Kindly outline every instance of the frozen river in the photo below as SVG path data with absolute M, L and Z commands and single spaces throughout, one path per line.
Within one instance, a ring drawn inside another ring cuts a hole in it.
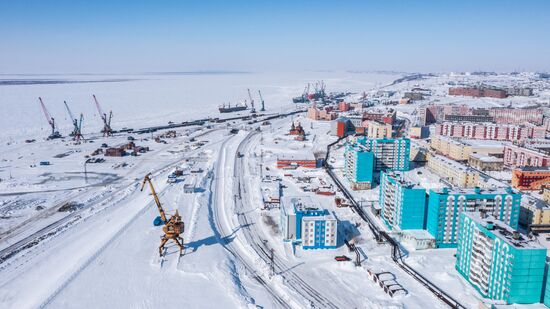
M 187 73 L 124 75 L 45 75 L 33 76 L 17 75 L 13 76 L 7 75 L 0 76 L 0 113 L 2 120 L 0 124 L 0 140 L 18 142 L 27 138 L 41 138 L 49 135 L 49 127 L 38 103 L 38 96 L 42 97 L 45 104 L 56 121 L 62 134 L 66 135 L 71 130 L 71 123 L 64 108 L 63 101 L 67 101 L 74 114 L 84 113 L 83 133 L 100 131 L 101 122 L 92 100 L 92 94 L 96 95 L 105 112 L 113 111 L 113 129 L 163 124 L 169 121 L 179 122 L 191 119 L 218 115 L 217 106 L 225 102 L 235 103 L 248 98 L 247 88 L 251 89 L 254 99 L 258 102 L 257 90 L 261 90 L 268 111 L 280 111 L 292 107 L 291 98 L 300 95 L 308 82 L 313 83 L 318 80 L 324 80 L 327 86 L 327 91 L 365 91 L 392 81 L 401 75 L 395 74 L 332 72 L 312 72 L 290 73 L 277 73 Z M 50 80 L 71 82 L 61 83 L 13 84 L 12 80 L 23 81 Z

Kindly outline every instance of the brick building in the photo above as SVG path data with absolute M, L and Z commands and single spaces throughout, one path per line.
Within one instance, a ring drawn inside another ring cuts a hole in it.
M 543 153 L 536 150 L 520 147 L 513 145 L 506 145 L 504 148 L 504 163 L 506 166 L 517 167 L 522 167 L 526 166 L 535 167 L 545 167 L 549 165 L 550 157 Z
M 514 188 L 521 190 L 538 190 L 542 189 L 542 187 L 550 185 L 550 170 L 548 167 L 544 168 L 536 167 L 523 167 L 521 168 L 517 168 L 512 171 L 512 178 L 511 183 Z
M 436 135 L 474 139 L 510 141 L 518 141 L 522 139 L 544 138 L 546 134 L 546 129 L 541 126 L 535 126 L 531 124 L 521 125 L 510 125 L 489 123 L 446 122 L 435 125 L 435 132 Z
M 449 88 L 449 95 L 459 96 L 482 97 L 502 98 L 506 98 L 508 95 L 507 91 L 503 89 L 493 88 L 495 87 L 480 86 L 482 87 L 453 87 Z

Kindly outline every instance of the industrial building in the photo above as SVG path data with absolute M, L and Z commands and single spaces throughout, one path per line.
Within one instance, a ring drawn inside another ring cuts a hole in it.
M 479 186 L 479 179 L 480 177 L 479 172 L 460 163 L 439 155 L 429 154 L 427 158 L 428 160 L 427 167 L 433 172 L 439 176 L 444 180 L 455 186 L 462 188 L 473 188 Z
M 406 138 L 390 139 L 392 138 L 381 138 L 377 139 L 371 138 L 358 138 L 356 143 L 367 151 L 374 153 L 374 171 L 385 171 L 389 170 L 402 171 L 407 171 L 410 167 L 410 139 Z
M 383 221 L 390 230 L 424 229 L 425 225 L 426 213 L 427 205 L 426 190 L 417 184 L 412 182 L 406 178 L 405 174 L 401 172 L 390 172 L 388 173 L 382 172 L 380 178 L 380 185 L 379 204 L 381 208 L 381 217 Z
M 511 188 L 502 189 L 482 190 L 478 188 L 472 189 L 455 189 L 443 188 L 438 190 L 430 190 L 429 193 L 427 219 L 427 230 L 436 238 L 436 247 L 456 247 L 458 226 L 460 215 L 463 212 L 476 212 L 483 211 L 494 216 L 507 224 L 513 228 L 517 229 L 519 217 L 521 198 L 521 194 L 513 192 Z
M 361 190 L 370 189 L 373 181 L 374 161 L 374 154 L 359 146 L 351 143 L 346 144 L 345 158 L 344 173 L 346 177 L 350 182 L 351 188 L 354 190 Z
M 550 185 L 550 168 L 546 167 L 520 167 L 522 168 L 517 168 L 512 171 L 512 178 L 511 183 L 514 188 L 521 190 L 541 190 L 542 188 Z
M 296 244 L 301 244 L 303 249 L 334 249 L 337 245 L 337 221 L 334 216 L 327 211 L 318 207 L 310 197 L 304 196 L 299 197 L 283 197 L 281 204 L 281 212 L 280 223 L 282 235 L 284 240 Z
M 549 165 L 550 160 L 550 156 L 542 152 L 532 149 L 517 146 L 513 145 L 506 145 L 504 148 L 504 164 L 509 167 L 522 167 L 526 166 L 533 167 L 545 167 Z
M 312 152 L 303 152 L 301 153 L 286 153 L 278 155 L 276 164 L 278 169 L 294 169 L 299 167 L 310 168 L 319 168 L 322 164 L 322 159 L 316 159 Z
M 547 250 L 534 239 L 526 237 L 492 216 L 487 216 L 482 213 L 472 213 L 462 212 L 458 228 L 458 241 L 455 268 L 483 297 L 506 302 L 508 304 L 525 304 L 540 303 L 543 292 L 543 283 L 545 275 L 546 254 Z

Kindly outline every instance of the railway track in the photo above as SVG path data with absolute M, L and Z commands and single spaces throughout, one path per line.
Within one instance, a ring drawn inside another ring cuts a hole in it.
M 218 196 L 218 192 L 223 192 L 223 183 L 219 183 L 223 177 L 222 168 L 225 164 L 218 163 L 215 168 L 214 177 L 217 181 L 212 181 L 210 190 L 212 195 L 211 203 L 209 205 L 209 210 L 212 214 L 211 219 L 211 224 L 216 235 L 223 247 L 243 265 L 246 270 L 260 285 L 264 287 L 267 292 L 271 295 L 275 302 L 283 308 L 294 308 L 288 304 L 288 301 L 278 294 L 269 284 L 265 279 L 256 272 L 255 267 L 248 262 L 247 258 L 243 257 L 235 247 L 227 240 L 232 236 L 233 232 L 226 231 L 221 223 L 221 220 L 219 211 L 220 205 L 224 205 L 223 197 Z M 218 162 L 224 162 L 225 141 L 220 152 Z M 213 207 L 213 203 L 219 206 L 218 207 Z
M 131 181 L 130 183 L 104 195 L 83 207 L 52 223 L 38 230 L 18 241 L 0 250 L 0 270 L 5 262 L 24 250 L 30 249 L 45 240 L 56 235 L 72 225 L 75 224 L 83 217 L 82 214 L 94 206 L 112 202 L 114 200 L 122 193 L 127 190 L 136 190 L 136 181 Z M 153 173 L 158 173 L 180 163 L 186 159 L 177 159 L 151 171 Z M 71 197 L 71 199 L 58 204 L 60 205 L 89 192 L 87 191 Z M 197 135 L 197 137 L 203 136 L 214 131 L 214 129 Z M 200 149 L 190 153 L 200 152 Z
M 235 209 L 238 214 L 237 218 L 248 243 L 260 258 L 268 265 L 272 262 L 275 271 L 283 278 L 286 285 L 290 287 L 303 298 L 309 301 L 311 306 L 317 308 L 339 308 L 341 307 L 325 296 L 310 285 L 297 274 L 293 269 L 294 266 L 290 266 L 282 259 L 275 255 L 271 256 L 272 248 L 268 246 L 267 242 L 259 236 L 258 231 L 254 230 L 254 226 L 253 222 L 247 215 L 247 210 L 244 205 L 242 196 L 247 194 L 244 184 L 244 179 L 242 162 L 245 157 L 240 157 L 235 160 L 234 167 L 234 178 L 236 181 L 234 185 L 234 189 L 237 194 L 235 198 Z M 248 153 L 244 149 L 253 137 L 259 133 L 253 131 L 240 143 L 237 149 L 237 153 Z

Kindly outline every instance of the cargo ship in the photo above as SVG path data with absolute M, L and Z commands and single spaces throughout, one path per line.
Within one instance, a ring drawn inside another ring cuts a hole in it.
M 228 113 L 246 110 L 248 107 L 246 103 L 242 104 L 237 103 L 236 105 L 232 106 L 231 107 L 231 103 L 230 102 L 227 106 L 224 104 L 221 106 L 219 106 L 219 112 L 222 113 Z

